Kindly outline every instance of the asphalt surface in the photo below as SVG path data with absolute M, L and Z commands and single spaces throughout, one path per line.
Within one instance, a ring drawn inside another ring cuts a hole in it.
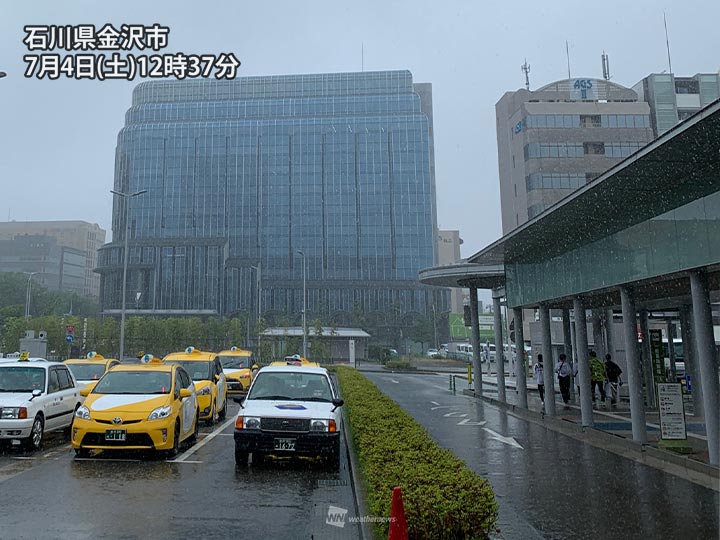
M 461 394 L 454 395 L 448 389 L 447 375 L 430 375 L 365 373 L 368 377 L 426 428 L 440 445 L 450 449 L 474 471 L 491 481 L 499 503 L 499 537 L 506 539 L 550 538 L 555 539 L 718 539 L 720 497 L 718 492 L 592 446 L 514 416 L 495 406 Z
M 202 428 L 198 442 L 191 447 L 184 447 L 175 459 L 121 452 L 102 453 L 89 459 L 76 459 L 66 439 L 60 434 L 47 436 L 42 451 L 27 453 L 16 447 L 0 448 L 0 539 L 44 538 L 61 539 L 120 538 L 124 539 L 147 538 L 267 538 L 310 539 L 359 538 L 359 527 L 346 518 L 356 513 L 344 442 L 339 471 L 332 471 L 322 461 L 305 459 L 277 460 L 235 469 L 233 431 L 238 405 L 231 403 L 226 422 Z M 329 505 L 348 510 L 343 527 L 327 525 Z

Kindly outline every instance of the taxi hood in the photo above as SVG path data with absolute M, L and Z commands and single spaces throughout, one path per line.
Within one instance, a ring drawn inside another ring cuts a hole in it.
M 173 398 L 173 394 L 91 394 L 85 398 L 84 405 L 92 411 L 103 412 L 103 411 L 122 412 L 140 412 L 151 411 L 155 408 L 169 404 Z
M 339 408 L 332 412 L 332 409 L 336 407 L 330 402 L 303 401 L 281 400 L 272 400 L 253 399 L 244 401 L 244 407 L 239 411 L 242 416 L 274 417 L 293 418 L 336 418 L 339 414 Z

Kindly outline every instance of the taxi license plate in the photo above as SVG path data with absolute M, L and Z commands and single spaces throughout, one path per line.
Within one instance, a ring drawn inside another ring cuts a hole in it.
M 106 430 L 105 435 L 105 441 L 126 441 L 126 430 L 117 430 Z
M 295 451 L 296 439 L 278 438 L 274 438 L 274 449 L 276 450 L 291 451 Z

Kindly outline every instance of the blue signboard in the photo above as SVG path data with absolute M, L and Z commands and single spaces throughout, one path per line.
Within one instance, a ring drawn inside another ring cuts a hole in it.
M 67 343 L 73 343 L 74 339 L 74 336 L 72 335 L 67 335 L 65 339 Z

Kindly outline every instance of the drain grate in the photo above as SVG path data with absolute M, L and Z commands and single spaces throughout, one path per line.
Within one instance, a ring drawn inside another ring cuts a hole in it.
M 339 479 L 317 479 L 317 487 L 327 487 L 344 486 L 348 486 L 347 480 Z

